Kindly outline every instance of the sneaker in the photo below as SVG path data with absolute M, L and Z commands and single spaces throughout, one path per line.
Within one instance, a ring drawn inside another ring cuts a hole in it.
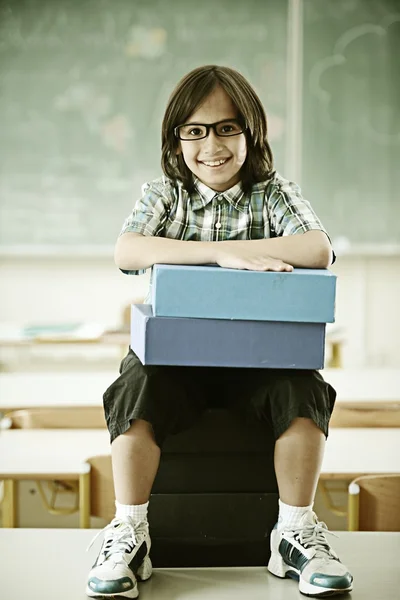
M 351 592 L 353 578 L 346 566 L 341 563 L 337 555 L 330 546 L 325 537 L 326 533 L 334 535 L 329 532 L 325 523 L 319 522 L 314 512 L 310 511 L 302 517 L 299 527 L 286 530 L 275 527 L 271 533 L 271 555 L 268 565 L 268 570 L 276 576 L 283 578 L 292 578 L 299 581 L 299 591 L 306 596 L 317 597 L 325 597 Z
M 97 559 L 90 572 L 88 578 L 86 593 L 89 597 L 98 598 L 137 598 L 139 594 L 137 580 L 144 581 L 152 575 L 152 566 L 149 554 L 151 543 L 147 521 L 136 523 L 129 517 L 122 519 L 114 518 L 112 522 L 103 529 L 104 535 L 104 540 Z M 93 539 L 88 548 L 89 549 L 95 540 L 102 532 L 99 532 Z

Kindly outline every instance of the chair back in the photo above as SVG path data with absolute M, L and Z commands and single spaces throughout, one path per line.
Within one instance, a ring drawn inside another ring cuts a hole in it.
M 8 422 L 10 428 L 17 429 L 92 429 L 105 428 L 106 424 L 104 416 L 103 407 L 58 407 L 34 408 L 11 411 L 4 416 L 4 421 Z
M 367 475 L 358 477 L 352 481 L 349 487 L 349 530 L 374 531 L 400 532 L 400 474 L 389 474 L 387 475 Z
M 400 402 L 395 401 L 375 402 L 358 403 L 354 402 L 342 402 L 338 401 L 335 405 L 330 422 L 331 427 L 391 427 L 400 427 Z
M 86 462 L 90 465 L 90 515 L 96 517 L 101 517 L 110 522 L 115 515 L 115 498 L 113 478 L 112 468 L 111 455 L 100 455 L 89 458 Z

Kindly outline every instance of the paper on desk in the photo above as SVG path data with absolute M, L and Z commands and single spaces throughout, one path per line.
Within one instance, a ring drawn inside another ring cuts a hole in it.
M 32 336 L 36 340 L 78 340 L 82 339 L 83 340 L 98 339 L 103 335 L 106 329 L 105 326 L 97 323 L 81 323 L 83 324 L 78 324 L 71 329 L 62 331 L 50 328 L 45 331 L 39 332 Z
M 24 326 L 19 324 L 9 323 L 0 323 L 0 342 L 16 342 L 34 340 L 53 340 L 60 341 L 65 340 L 96 339 L 103 335 L 107 328 L 102 324 L 90 323 L 71 323 L 59 324 L 37 325 L 33 324 Z
M 8 323 L 0 323 L 0 341 L 9 342 L 19 341 L 25 337 L 23 332 L 23 328 L 20 325 Z

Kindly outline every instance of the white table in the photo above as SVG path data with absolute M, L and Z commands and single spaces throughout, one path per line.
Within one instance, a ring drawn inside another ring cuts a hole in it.
M 324 377 L 337 391 L 337 399 L 331 421 L 331 427 L 400 427 L 400 369 L 386 368 L 375 368 L 365 369 L 326 369 L 322 372 Z
M 326 381 L 330 383 L 337 391 L 337 402 L 357 402 L 400 401 L 400 368 L 387 368 L 365 367 L 354 369 L 325 369 L 320 372 Z
M 53 479 L 57 478 L 70 479 L 77 478 L 84 470 L 84 461 L 91 456 L 110 453 L 109 432 L 105 429 L 61 429 L 57 430 L 45 429 L 18 429 L 4 430 L 0 432 L 0 478 L 5 479 L 10 476 L 16 479 L 31 479 L 40 477 L 44 479 Z
M 0 478 L 7 481 L 8 504 L 7 523 L 12 527 L 16 521 L 16 484 L 17 480 L 42 479 L 67 479 L 80 481 L 81 527 L 87 527 L 87 512 L 89 473 L 85 460 L 91 456 L 110 454 L 109 434 L 107 430 L 81 429 L 47 430 L 18 429 L 0 431 Z M 364 428 L 331 429 L 326 446 L 321 472 L 321 480 L 331 479 L 350 480 L 361 474 L 400 473 L 400 436 L 397 429 L 383 428 L 376 429 Z
M 129 331 L 121 330 L 109 330 L 105 326 L 98 323 L 84 323 L 68 330 L 68 328 L 63 332 L 56 328 L 52 330 L 44 328 L 41 332 L 39 327 L 34 335 L 26 335 L 25 326 L 21 326 L 0 322 L 0 348 L 36 348 L 40 346 L 69 345 L 67 346 L 98 345 L 117 345 L 128 346 L 130 342 L 130 335 Z
M 321 479 L 348 479 L 365 474 L 400 473 L 400 434 L 398 429 L 386 428 L 332 428 L 329 433 L 321 471 Z
M 118 376 L 118 370 L 106 372 L 24 373 L 0 373 L 0 411 L 42 406 L 101 406 L 103 393 Z M 337 402 L 363 402 L 400 401 L 400 369 L 384 368 L 362 369 L 326 369 L 322 371 L 324 378 L 336 388 L 338 394 Z
M 0 433 L 0 478 L 31 479 L 33 475 L 44 478 L 73 478 L 81 473 L 86 459 L 94 455 L 110 453 L 109 434 L 106 429 L 63 429 L 59 430 L 19 429 L 14 430 L 5 430 Z M 397 429 L 385 428 L 338 428 L 331 430 L 327 441 L 321 473 L 321 478 L 347 478 L 367 473 L 400 473 L 400 435 Z
M 85 593 L 86 579 L 101 544 L 99 539 L 87 554 L 85 550 L 97 530 L 62 529 L 1 529 L 0 534 L 0 570 L 2 598 L 6 600 L 48 600 L 52 598 L 59 600 L 88 600 Z M 265 567 L 246 567 L 248 568 L 156 569 L 151 579 L 139 586 L 140 600 L 209 600 L 242 600 L 247 597 L 253 600 L 297 600 L 301 598 L 296 581 L 279 579 L 269 574 Z M 400 570 L 397 565 L 400 548 L 400 533 L 338 532 L 338 538 L 329 537 L 330 542 L 354 576 L 354 588 L 350 600 L 397 600 L 400 586 Z M 21 550 L 30 559 L 25 566 L 21 560 Z
M 102 398 L 105 391 L 118 376 L 118 371 L 100 372 L 24 373 L 0 373 L 0 411 L 8 411 L 23 408 L 57 406 L 71 407 L 80 406 L 102 406 Z

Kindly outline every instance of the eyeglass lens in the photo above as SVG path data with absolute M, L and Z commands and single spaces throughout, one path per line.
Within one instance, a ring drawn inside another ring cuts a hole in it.
M 243 128 L 239 122 L 235 120 L 230 121 L 226 121 L 212 125 L 194 124 L 182 125 L 176 128 L 178 136 L 181 140 L 195 140 L 204 138 L 208 136 L 209 129 L 212 128 L 216 134 L 221 137 L 227 137 L 237 135 L 243 132 Z

